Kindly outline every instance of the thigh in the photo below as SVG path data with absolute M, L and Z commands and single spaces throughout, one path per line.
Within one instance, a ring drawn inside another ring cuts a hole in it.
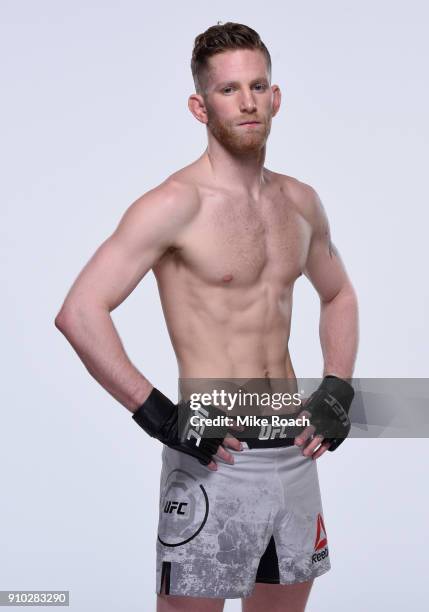
M 166 447 L 163 452 L 163 470 L 161 479 L 157 550 L 157 594 L 162 595 L 213 600 L 245 597 L 252 592 L 259 561 L 267 545 L 272 529 L 273 506 L 278 506 L 277 498 L 267 480 L 266 473 L 271 475 L 274 468 L 272 458 L 265 458 L 266 468 L 261 470 L 261 457 L 257 463 L 250 452 L 234 452 L 235 465 L 219 463 L 217 473 L 198 463 L 195 458 Z M 255 465 L 260 467 L 255 475 Z
M 200 612 L 204 609 L 204 612 L 223 612 L 225 599 L 202 598 L 198 597 L 188 597 L 164 595 L 157 595 L 157 612 Z
M 242 600 L 242 612 L 259 612 L 264 609 L 268 609 L 272 612 L 304 612 L 313 582 L 313 579 L 307 581 L 290 585 L 270 584 L 257 583 L 251 596 Z
M 308 457 L 304 457 L 299 449 L 285 449 L 285 453 L 279 460 L 279 472 L 284 494 L 284 504 L 274 520 L 273 534 L 274 538 L 279 570 L 279 583 L 286 585 L 298 584 L 320 576 L 331 569 L 328 542 L 324 520 L 322 504 L 317 472 L 316 462 Z

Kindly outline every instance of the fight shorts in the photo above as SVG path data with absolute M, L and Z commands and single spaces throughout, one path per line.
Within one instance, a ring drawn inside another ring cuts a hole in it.
M 217 459 L 218 471 L 212 471 L 193 457 L 167 447 L 163 448 L 160 493 L 159 522 L 157 545 L 157 583 L 156 592 L 179 596 L 215 598 L 238 598 L 250 596 L 256 582 L 285 585 L 306 581 L 321 575 L 330 569 L 329 553 L 323 516 L 316 461 L 302 455 L 302 450 L 293 445 L 271 448 L 251 448 L 243 442 L 244 450 L 238 451 L 228 448 L 235 461 L 233 466 Z

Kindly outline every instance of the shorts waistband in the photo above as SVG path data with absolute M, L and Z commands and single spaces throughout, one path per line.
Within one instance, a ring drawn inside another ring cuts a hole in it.
M 249 438 L 245 438 L 239 437 L 240 441 L 246 443 L 250 449 L 255 448 L 265 448 L 288 447 L 294 445 L 294 437 L 281 438 L 269 439 Z

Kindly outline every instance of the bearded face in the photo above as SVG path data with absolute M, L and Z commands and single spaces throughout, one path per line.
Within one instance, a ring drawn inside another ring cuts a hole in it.
M 230 152 L 236 155 L 245 155 L 258 153 L 266 144 L 271 129 L 272 113 L 269 112 L 264 115 L 260 112 L 243 116 L 239 116 L 234 119 L 230 119 L 220 116 L 212 106 L 206 103 L 207 117 L 208 119 L 207 126 L 211 133 L 218 141 L 218 142 Z M 245 125 L 242 122 L 258 122 Z
M 277 85 L 270 86 L 270 74 L 265 56 L 260 50 L 248 49 L 227 50 L 209 58 L 206 71 L 202 75 L 203 79 L 201 89 L 205 110 L 204 117 L 210 136 L 214 137 L 224 148 L 235 155 L 255 155 L 264 149 L 271 129 L 271 122 L 280 105 L 280 92 Z

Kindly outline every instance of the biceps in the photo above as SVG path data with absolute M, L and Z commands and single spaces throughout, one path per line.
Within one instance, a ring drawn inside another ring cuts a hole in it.
M 82 270 L 70 290 L 67 300 L 72 303 L 87 304 L 96 304 L 111 311 L 115 309 L 134 289 L 162 253 L 160 248 L 149 244 L 145 247 L 136 249 L 127 244 L 122 238 L 113 233 L 98 249 Z
M 330 242 L 319 240 L 311 245 L 304 272 L 318 293 L 322 301 L 329 301 L 335 297 L 348 281 L 347 273 L 339 253 L 333 244 Z

